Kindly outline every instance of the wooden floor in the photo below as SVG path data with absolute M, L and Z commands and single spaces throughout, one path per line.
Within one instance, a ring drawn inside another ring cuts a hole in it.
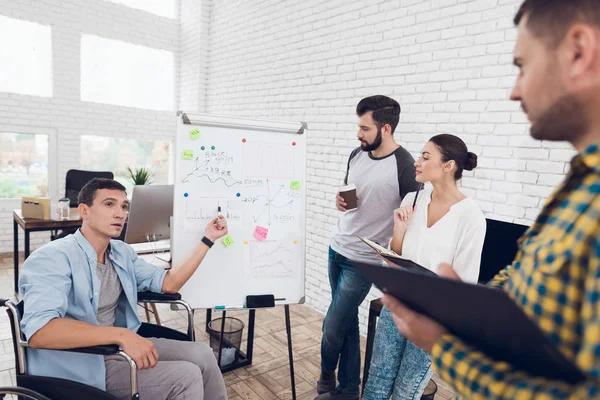
M 272 309 L 257 310 L 256 315 L 253 362 L 250 366 L 224 374 L 230 400 L 250 399 L 265 400 L 292 399 L 283 306 Z M 316 384 L 320 370 L 320 350 L 321 328 L 323 316 L 304 305 L 290 306 L 291 312 L 292 336 L 297 400 L 312 400 L 317 395 Z M 5 310 L 0 310 L 0 386 L 15 385 L 14 357 L 9 323 Z M 13 261 L 12 254 L 0 254 L 0 297 L 13 297 Z M 171 311 L 168 306 L 159 305 L 160 321 L 165 325 L 176 329 L 185 330 L 186 324 L 186 314 L 181 311 Z M 204 310 L 196 310 L 195 321 L 197 340 L 208 343 L 208 337 L 204 328 L 206 315 Z M 438 389 L 435 400 L 454 399 L 454 390 L 438 377 L 434 376 Z M 228 316 L 239 318 L 247 325 L 248 311 L 227 312 Z M 361 340 L 362 358 L 364 360 L 365 337 Z M 145 320 L 143 309 L 139 307 L 140 316 Z M 220 316 L 220 313 L 213 313 L 213 318 Z M 241 349 L 245 350 L 245 338 Z

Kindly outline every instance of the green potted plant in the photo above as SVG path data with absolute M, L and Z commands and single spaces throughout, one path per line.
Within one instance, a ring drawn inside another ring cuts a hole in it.
M 130 179 L 134 185 L 146 185 L 152 183 L 152 178 L 154 175 L 145 167 L 135 168 L 137 169 L 133 170 L 129 167 L 127 167 L 128 175 Z

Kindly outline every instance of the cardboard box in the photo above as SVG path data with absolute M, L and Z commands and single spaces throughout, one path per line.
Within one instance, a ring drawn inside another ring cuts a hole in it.
M 49 220 L 51 215 L 50 204 L 50 198 L 40 197 L 23 197 L 21 204 L 21 210 L 23 218 L 31 218 Z

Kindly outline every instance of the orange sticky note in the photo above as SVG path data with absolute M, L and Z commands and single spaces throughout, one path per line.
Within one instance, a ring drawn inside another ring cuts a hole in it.
M 260 226 L 256 226 L 254 233 L 255 234 L 253 234 L 256 239 L 260 241 L 264 241 L 267 237 L 268 231 L 268 229 Z

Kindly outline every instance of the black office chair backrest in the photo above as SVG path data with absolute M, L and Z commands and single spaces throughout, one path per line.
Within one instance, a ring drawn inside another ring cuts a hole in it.
M 94 178 L 103 178 L 114 179 L 114 175 L 112 172 L 76 170 L 72 169 L 67 172 L 66 177 L 66 190 L 65 197 L 69 198 L 70 200 L 71 207 L 77 207 L 79 203 L 78 200 L 78 195 L 84 185 Z
M 483 247 L 480 269 L 479 282 L 486 283 L 513 261 L 518 250 L 517 241 L 523 234 L 527 230 L 528 226 L 495 220 L 486 218 L 487 229 Z

